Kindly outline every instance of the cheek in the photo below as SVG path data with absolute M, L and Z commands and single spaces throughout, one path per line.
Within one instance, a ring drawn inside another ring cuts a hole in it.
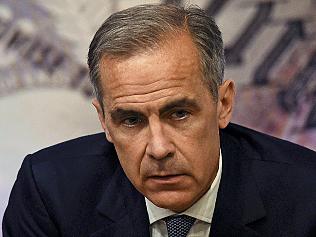
M 144 155 L 145 145 L 144 139 L 138 139 L 142 135 L 132 137 L 126 136 L 119 134 L 113 134 L 112 132 L 111 136 L 121 165 L 123 169 L 127 176 L 135 186 L 140 185 L 141 179 L 140 175 L 140 171 Z
M 210 121 L 205 125 L 205 129 L 202 131 L 198 141 L 198 148 L 196 149 L 197 153 L 196 156 L 199 160 L 195 162 L 196 166 L 195 169 L 195 173 L 198 178 L 203 186 L 209 185 L 215 177 L 217 171 L 219 156 L 220 143 L 219 142 L 219 129 L 216 121 Z
M 192 123 L 188 130 L 182 132 L 177 134 L 175 141 L 177 142 L 177 148 L 180 154 L 183 158 L 190 168 L 193 175 L 197 182 L 203 185 L 211 179 L 216 168 L 218 163 L 219 151 L 219 133 L 217 121 L 215 116 L 211 117 L 204 116 Z
M 217 119 L 213 112 L 209 114 L 205 113 L 195 117 L 194 116 L 187 127 L 174 133 L 175 141 L 179 144 L 178 148 L 184 148 L 188 151 L 190 151 L 193 153 L 200 152 L 204 152 L 209 149 L 219 146 L 219 128 Z

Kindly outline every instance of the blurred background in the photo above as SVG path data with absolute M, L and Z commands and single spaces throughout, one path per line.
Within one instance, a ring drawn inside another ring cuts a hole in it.
M 316 0 L 175 0 L 171 1 L 109 0 L 0 0 L 0 221 L 6 206 L 10 191 L 15 180 L 18 170 L 25 155 L 50 145 L 72 138 L 101 131 L 96 114 L 91 104 L 92 90 L 89 83 L 86 62 L 88 47 L 94 33 L 101 24 L 112 12 L 138 4 L 164 2 L 178 4 L 197 4 L 215 18 L 223 33 L 227 63 L 225 78 L 235 80 L 237 84 L 237 95 L 233 121 L 244 125 L 316 150 Z

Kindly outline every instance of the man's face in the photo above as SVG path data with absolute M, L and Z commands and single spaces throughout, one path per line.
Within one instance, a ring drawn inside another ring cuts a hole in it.
M 225 127 L 229 121 L 231 108 L 221 97 L 229 90 L 233 90 L 232 82 L 224 83 L 224 92 L 220 92 L 220 100 L 216 103 L 202 80 L 197 49 L 188 35 L 184 33 L 166 42 L 158 49 L 150 50 L 127 59 L 117 60 L 104 57 L 100 63 L 100 70 L 103 90 L 105 95 L 104 100 L 104 116 L 98 102 L 95 99 L 94 104 L 98 111 L 100 120 L 109 141 L 113 143 L 117 152 L 119 160 L 127 176 L 133 184 L 141 193 L 158 206 L 180 212 L 188 208 L 195 202 L 207 191 L 215 177 L 218 168 L 219 152 L 219 127 Z

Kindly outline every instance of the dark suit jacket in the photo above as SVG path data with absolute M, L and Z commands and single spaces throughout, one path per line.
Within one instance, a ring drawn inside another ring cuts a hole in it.
M 12 236 L 16 237 L 27 236 L 75 236 L 94 237 L 109 236 L 126 237 L 133 236 L 138 237 L 149 236 L 149 223 L 144 198 L 132 185 L 127 178 L 118 162 L 113 145 L 107 142 L 103 133 L 76 139 L 47 148 L 25 158 L 13 188 L 3 222 L 3 233 L 4 237 Z M 222 175 L 211 230 L 211 236 L 217 237 L 226 236 L 287 236 L 316 236 L 316 156 L 314 151 L 232 124 L 225 129 L 221 131 L 221 145 L 223 161 Z

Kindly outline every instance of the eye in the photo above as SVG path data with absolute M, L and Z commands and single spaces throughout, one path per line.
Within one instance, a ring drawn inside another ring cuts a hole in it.
M 140 118 L 137 116 L 130 116 L 132 117 L 125 118 L 122 122 L 123 125 L 127 127 L 134 127 L 138 125 L 138 124 L 142 122 L 141 118 Z
M 179 110 L 177 111 L 176 111 L 171 114 L 171 118 L 175 120 L 182 120 L 188 117 L 189 117 L 190 113 L 188 111 L 184 110 Z

